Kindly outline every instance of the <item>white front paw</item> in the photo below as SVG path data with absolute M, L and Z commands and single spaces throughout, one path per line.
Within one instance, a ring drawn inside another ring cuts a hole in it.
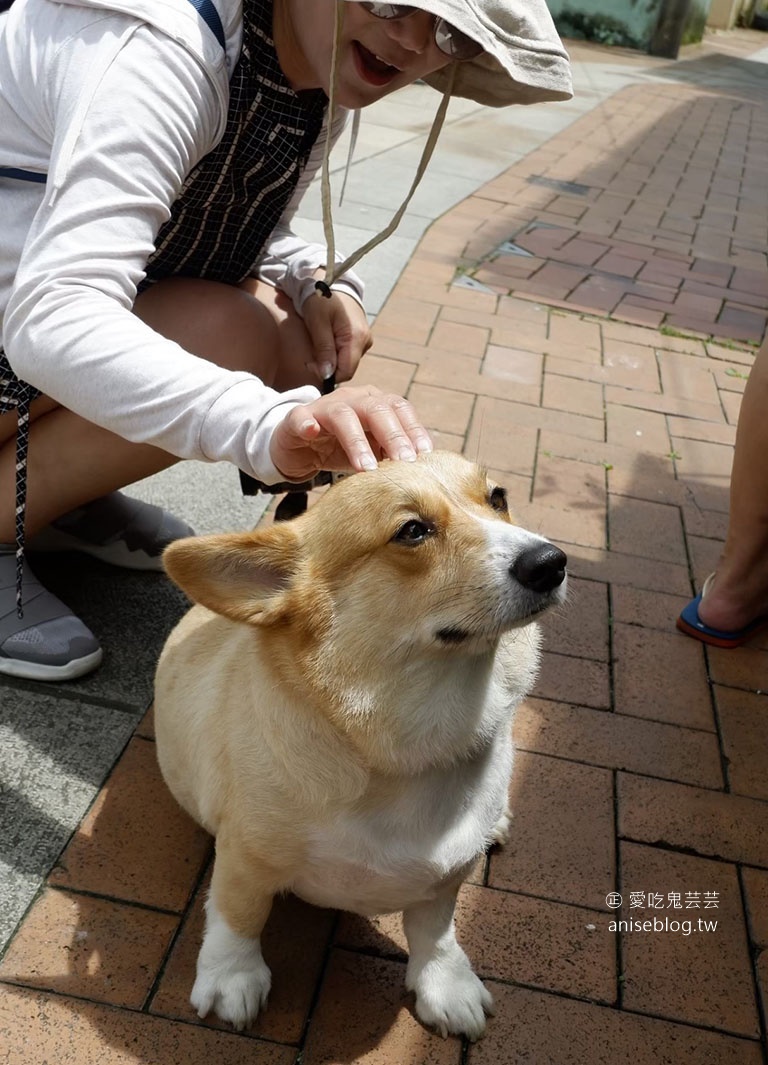
M 406 985 L 416 993 L 416 1014 L 422 1022 L 437 1029 L 444 1038 L 450 1033 L 464 1035 L 473 1041 L 482 1036 L 486 1028 L 485 1015 L 493 1013 L 493 998 L 473 971 L 464 952 L 458 946 L 456 952 L 451 952 L 450 956 L 432 960 L 425 965 L 417 975 L 407 974 Z
M 205 958 L 205 944 L 198 958 L 197 977 L 189 1000 L 202 1018 L 212 1011 L 221 1019 L 230 1023 L 240 1031 L 254 1022 L 260 1009 L 266 1005 L 271 985 L 271 974 L 257 945 L 249 958 L 241 951 L 236 958 L 214 961 Z
M 492 844 L 503 846 L 509 841 L 511 828 L 512 814 L 508 807 L 498 821 L 492 830 L 491 839 Z

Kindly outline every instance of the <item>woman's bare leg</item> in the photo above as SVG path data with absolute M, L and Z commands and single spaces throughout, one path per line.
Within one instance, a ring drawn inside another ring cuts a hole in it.
M 80 505 L 166 467 L 176 461 L 174 457 L 159 449 L 146 445 L 131 444 L 60 406 L 37 416 L 30 426 L 30 442 L 27 471 L 27 504 L 25 529 L 29 538 L 51 521 Z M 13 437 L 0 450 L 0 542 L 9 543 L 14 539 L 14 496 L 15 442 Z M 15 428 L 15 415 L 4 415 L 0 421 L 11 420 Z
M 730 512 L 727 538 L 717 570 L 717 576 L 698 610 L 701 621 L 711 627 L 725 631 L 736 631 L 768 612 L 768 468 L 766 464 L 768 453 L 768 339 L 758 352 L 744 392 L 738 423 L 730 490 Z
M 267 285 L 252 283 L 252 292 L 211 282 L 188 279 L 170 279 L 156 284 L 137 299 L 134 312 L 161 334 L 180 343 L 186 350 L 228 368 L 248 370 L 279 390 L 317 381 L 308 367 L 312 354 L 308 334 L 292 306 Z M 81 504 L 154 473 L 178 461 L 176 457 L 150 445 L 131 443 L 43 397 L 33 402 L 31 412 L 26 531 L 30 537 L 49 522 Z M 0 542 L 11 543 L 14 538 L 15 414 L 0 415 Z
M 315 362 L 309 335 L 302 319 L 295 310 L 292 301 L 282 293 L 265 283 L 249 278 L 240 288 L 258 301 L 269 315 L 275 326 L 280 356 L 275 367 L 275 375 L 272 385 L 277 391 L 285 391 L 308 383 L 320 387 L 322 381 Z

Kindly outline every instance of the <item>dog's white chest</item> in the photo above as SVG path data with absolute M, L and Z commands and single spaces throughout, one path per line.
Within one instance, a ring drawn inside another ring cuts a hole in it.
M 401 911 L 409 906 L 433 898 L 442 878 L 425 863 L 413 862 L 403 866 L 395 874 L 351 862 L 342 857 L 329 855 L 324 859 L 315 857 L 310 861 L 293 887 L 293 892 L 304 900 L 321 907 L 336 908 L 368 916 L 383 913 Z
M 511 759 L 511 741 L 501 737 L 483 763 L 465 767 L 458 775 L 455 769 L 450 773 L 450 787 L 439 772 L 408 784 L 392 800 L 367 813 L 349 812 L 318 828 L 313 835 L 306 862 L 292 886 L 293 892 L 312 904 L 347 910 L 365 915 L 402 910 L 434 897 L 441 884 L 465 870 L 487 846 L 494 828 L 506 808 Z

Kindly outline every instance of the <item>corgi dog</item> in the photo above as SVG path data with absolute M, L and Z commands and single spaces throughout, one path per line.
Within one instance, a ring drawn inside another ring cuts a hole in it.
M 450 452 L 432 452 L 413 462 L 382 461 L 377 469 L 341 480 L 301 517 L 248 532 L 185 539 L 168 546 L 163 559 L 170 577 L 197 603 L 173 630 L 158 662 L 155 705 L 158 758 L 164 778 L 181 806 L 216 838 L 216 856 L 191 1001 L 201 1017 L 213 1011 L 239 1029 L 251 1024 L 269 995 L 271 976 L 259 944 L 274 895 L 290 891 L 310 903 L 369 915 L 402 911 L 409 952 L 405 986 L 415 993 L 416 1016 L 440 1032 L 480 1038 L 494 1003 L 454 936 L 454 907 L 461 884 L 482 852 L 508 835 L 512 712 L 536 679 L 539 644 L 536 616 L 565 597 L 566 557 L 556 546 L 512 522 L 504 491 L 474 464 Z

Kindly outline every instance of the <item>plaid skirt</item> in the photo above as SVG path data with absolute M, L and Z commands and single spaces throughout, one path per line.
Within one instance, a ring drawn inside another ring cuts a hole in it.
M 16 439 L 15 488 L 15 536 L 16 558 L 16 607 L 18 616 L 22 618 L 22 572 L 24 552 L 24 529 L 26 505 L 27 459 L 29 440 L 29 410 L 31 402 L 42 394 L 36 389 L 19 379 L 13 371 L 2 348 L 0 348 L 0 417 L 16 409 L 18 421 Z

